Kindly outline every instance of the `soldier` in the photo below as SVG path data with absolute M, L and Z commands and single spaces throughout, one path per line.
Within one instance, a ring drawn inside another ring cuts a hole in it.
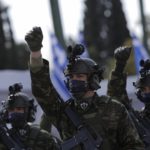
M 150 90 L 150 76 L 149 72 L 150 68 L 150 60 L 143 61 L 143 60 L 140 62 L 142 67 L 140 71 L 140 75 L 138 79 L 134 84 L 137 90 L 136 94 L 138 98 L 141 102 L 145 104 L 145 106 L 143 110 L 139 111 L 135 111 L 133 107 L 132 106 L 132 101 L 133 100 L 129 99 L 126 89 L 126 85 L 127 75 L 124 71 L 126 64 L 131 52 L 131 48 L 127 47 L 120 47 L 115 50 L 114 54 L 116 61 L 116 65 L 114 70 L 112 71 L 110 79 L 108 85 L 108 89 L 107 94 L 118 100 L 124 104 L 128 110 L 133 120 L 141 138 L 143 141 L 145 145 L 147 150 L 149 150 L 150 148 L 150 114 L 150 96 L 149 98 Z
M 81 45 L 76 45 L 73 49 L 70 45 L 69 49 L 74 51 L 69 63 L 65 69 L 65 75 L 68 79 L 67 85 L 69 90 L 76 99 L 68 104 L 71 108 L 75 109 L 82 118 L 89 126 L 95 130 L 98 135 L 102 137 L 103 141 L 101 145 L 95 149 L 108 150 L 117 150 L 121 149 L 128 150 L 144 150 L 143 144 L 139 138 L 139 136 L 129 116 L 125 107 L 120 103 L 110 97 L 106 96 L 98 96 L 95 91 L 100 88 L 99 83 L 102 78 L 102 71 L 98 65 L 92 60 L 87 58 L 84 59 L 76 56 L 76 51 L 81 50 L 82 52 L 83 46 Z M 40 27 L 34 27 L 30 32 L 26 34 L 25 39 L 29 47 L 31 52 L 30 59 L 30 66 L 32 86 L 32 91 L 38 102 L 45 113 L 45 118 L 49 120 L 49 123 L 53 123 L 58 129 L 63 140 L 66 140 L 72 137 L 77 130 L 72 124 L 70 120 L 66 116 L 64 112 L 63 107 L 57 99 L 57 94 L 54 88 L 50 79 L 49 72 L 49 62 L 43 59 L 42 58 L 41 50 L 43 37 L 42 31 Z M 76 149 L 85 149 L 81 142 Z M 94 150 L 89 147 L 88 149 Z
M 5 101 L 4 101 L 1 112 L 0 127 L 0 149 L 3 150 L 50 150 L 54 150 L 58 149 L 51 135 L 46 131 L 42 129 L 41 129 L 36 125 L 31 124 L 35 119 L 36 107 L 34 104 L 34 99 L 29 98 L 26 94 L 20 91 L 21 87 L 20 84 L 13 84 L 15 85 L 9 87 L 10 93 L 7 100 Z

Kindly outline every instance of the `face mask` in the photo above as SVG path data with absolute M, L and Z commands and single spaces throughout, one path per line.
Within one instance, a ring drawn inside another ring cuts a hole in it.
M 141 91 L 138 91 L 136 94 L 139 100 L 144 103 L 147 104 L 145 103 L 150 103 L 150 93 L 141 93 Z
M 143 103 L 149 103 L 150 101 L 150 93 L 146 93 L 142 95 L 140 99 Z
M 8 118 L 9 122 L 13 125 L 12 126 L 17 127 L 20 128 L 18 127 L 23 127 L 24 123 L 25 125 L 26 120 L 25 113 L 15 112 L 10 112 L 8 116 Z
M 69 80 L 69 89 L 71 93 L 73 93 L 86 92 L 87 90 L 87 82 L 86 81 L 74 80 Z
M 78 97 L 82 97 L 88 89 L 88 85 L 86 81 L 76 80 L 69 80 L 69 88 L 70 92 L 74 95 L 73 96 L 77 98 Z

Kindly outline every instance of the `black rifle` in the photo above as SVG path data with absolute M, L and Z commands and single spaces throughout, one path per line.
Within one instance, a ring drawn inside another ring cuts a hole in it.
M 1 118 L 0 116 L 0 138 L 5 146 L 9 149 L 7 150 L 26 150 L 22 147 L 24 146 L 21 146 L 13 140 L 9 133 L 9 130 L 6 125 Z
M 81 146 L 83 150 L 99 150 L 102 143 L 102 137 L 99 135 L 89 126 L 79 117 L 78 113 L 73 110 L 70 105 L 66 105 L 65 108 L 65 113 L 69 119 L 70 119 L 74 126 L 77 130 L 77 133 L 71 138 L 67 140 L 62 143 L 61 148 L 63 150 L 70 150 L 77 146 Z M 69 99 L 68 101 L 70 101 Z
M 141 138 L 143 142 L 146 146 L 145 150 L 146 148 L 146 150 L 150 150 L 150 130 L 148 129 L 147 128 L 145 125 L 146 123 L 148 127 L 150 124 L 150 121 L 148 119 L 144 121 L 145 120 L 141 120 L 139 114 L 136 113 L 133 109 L 133 107 L 129 112 L 131 117 L 138 132 L 140 137 L 141 137 Z

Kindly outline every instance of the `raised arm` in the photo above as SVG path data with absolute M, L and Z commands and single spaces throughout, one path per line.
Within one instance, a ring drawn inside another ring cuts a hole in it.
M 57 99 L 55 90 L 50 79 L 49 66 L 49 62 L 46 60 L 42 58 L 42 54 L 41 51 L 42 45 L 43 35 L 42 31 L 40 27 L 34 27 L 31 31 L 26 34 L 25 39 L 30 50 L 30 57 L 29 66 L 31 78 L 32 90 L 33 94 L 36 98 L 37 101 L 45 113 L 46 115 L 51 116 L 51 114 L 56 113 L 55 111 L 56 107 L 55 106 L 57 102 L 56 99 Z
M 131 47 L 121 47 L 117 48 L 114 52 L 114 57 L 116 61 L 116 64 L 114 69 L 111 73 L 111 75 L 108 83 L 107 94 L 112 97 L 116 99 L 125 105 L 128 110 L 130 106 L 130 101 L 128 97 L 128 95 L 126 89 L 127 74 L 125 72 L 124 74 L 124 69 L 126 65 L 127 61 L 129 58 L 131 51 Z

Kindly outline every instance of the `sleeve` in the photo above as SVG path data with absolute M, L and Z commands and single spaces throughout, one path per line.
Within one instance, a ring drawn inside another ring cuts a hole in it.
M 144 145 L 142 141 L 141 140 L 132 120 L 129 115 L 128 112 L 124 106 L 122 105 L 121 109 L 121 113 L 118 125 L 117 136 L 119 143 L 120 147 L 121 145 L 121 150 L 144 150 Z
M 112 71 L 110 78 L 108 82 L 107 91 L 107 95 L 108 95 L 120 102 L 125 105 L 126 108 L 129 109 L 131 105 L 131 101 L 128 96 L 126 89 L 126 86 L 127 74 L 123 73 L 120 74 L 114 71 Z
M 50 79 L 49 68 L 49 63 L 48 61 L 43 59 L 43 63 L 44 64 L 39 63 L 39 65 L 30 64 L 29 67 L 30 68 L 31 82 L 32 92 L 36 99 L 38 103 L 41 107 L 43 111 L 49 118 L 54 125 L 56 125 L 56 121 L 60 112 L 59 113 L 60 108 L 60 104 L 58 100 L 57 99 L 57 94 L 55 89 L 54 88 Z M 36 60 L 37 61 L 33 60 L 35 63 L 36 64 L 38 64 L 38 62 L 42 62 L 41 59 L 40 61 Z M 38 58 L 40 59 L 42 58 Z

